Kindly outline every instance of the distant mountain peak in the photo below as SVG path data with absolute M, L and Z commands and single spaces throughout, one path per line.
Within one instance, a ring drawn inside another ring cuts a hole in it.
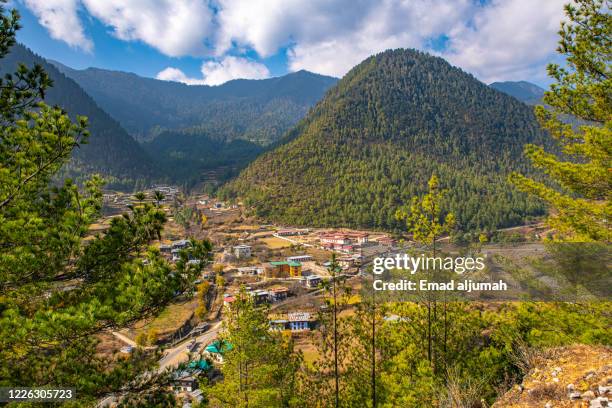
M 138 179 L 147 179 L 156 175 L 156 165 L 137 142 L 105 111 L 96 102 L 77 82 L 70 78 L 69 72 L 75 71 L 56 61 L 49 61 L 36 54 L 22 44 L 15 44 L 0 65 L 0 73 L 14 72 L 20 62 L 30 67 L 36 64 L 40 64 L 54 82 L 53 86 L 46 92 L 45 102 L 50 105 L 59 105 L 73 118 L 77 115 L 88 116 L 90 136 L 88 142 L 73 152 L 73 159 L 64 170 L 64 174 L 79 179 L 84 175 L 95 172 L 110 176 L 122 187 L 130 187 L 130 183 Z
M 219 140 L 243 139 L 266 145 L 277 140 L 309 110 L 338 79 L 304 71 L 262 80 L 236 79 L 217 86 L 190 86 L 182 83 L 141 77 L 136 74 L 97 68 L 78 70 L 58 65 L 58 69 L 78 83 L 89 94 L 132 135 L 140 141 L 151 140 L 165 130 L 198 129 L 198 133 L 209 133 Z
M 537 85 L 527 81 L 504 81 L 502 82 L 492 82 L 489 86 L 497 90 L 505 93 L 525 103 L 532 105 L 541 103 L 541 100 L 544 95 L 545 90 Z
M 450 189 L 446 208 L 457 215 L 459 229 L 466 231 L 491 230 L 520 223 L 528 216 L 543 214 L 543 208 L 508 184 L 507 175 L 512 171 L 528 171 L 522 148 L 526 143 L 542 143 L 544 136 L 538 127 L 532 110 L 514 98 L 490 88 L 469 74 L 438 57 L 414 50 L 396 49 L 371 56 L 348 72 L 283 140 L 283 144 L 259 157 L 221 191 L 221 196 L 240 199 L 264 220 L 296 225 L 382 228 L 392 230 L 404 228 L 395 217 L 396 210 L 427 190 L 427 180 L 436 173 L 444 187 Z

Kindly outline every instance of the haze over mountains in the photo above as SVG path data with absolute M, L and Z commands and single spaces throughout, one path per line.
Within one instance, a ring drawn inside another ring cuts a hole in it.
M 31 67 L 36 63 L 42 66 L 54 82 L 54 86 L 47 91 L 45 100 L 47 104 L 60 106 L 72 116 L 83 115 L 88 117 L 90 135 L 88 144 L 83 145 L 75 151 L 74 158 L 70 165 L 63 169 L 64 175 L 78 178 L 84 174 L 99 172 L 109 177 L 110 185 L 125 184 L 126 180 L 147 179 L 160 176 L 152 160 L 140 145 L 123 129 L 119 123 L 103 110 L 97 104 L 76 82 L 62 74 L 55 66 L 20 44 L 16 44 L 11 48 L 11 52 L 3 59 L 0 68 L 2 74 L 15 72 L 19 62 Z
M 545 90 L 542 88 L 532 83 L 525 81 L 506 81 L 502 82 L 495 82 L 488 85 L 491 87 L 514 97 L 519 100 L 527 104 L 532 105 L 540 104 L 544 95 Z
M 164 131 L 187 129 L 208 135 L 211 139 L 228 142 L 235 139 L 247 140 L 262 145 L 276 141 L 293 125 L 320 99 L 328 88 L 337 82 L 336 78 L 301 71 L 274 78 L 259 80 L 233 80 L 219 86 L 193 85 L 141 77 L 134 74 L 93 68 L 77 70 L 55 63 L 64 74 L 73 79 L 95 99 L 103 109 L 117 119 L 128 132 L 138 140 L 151 140 Z
M 225 188 L 223 196 L 244 198 L 260 217 L 280 222 L 321 226 L 336 225 L 382 228 L 399 228 L 394 216 L 397 208 L 425 190 L 427 181 L 434 172 L 440 177 L 442 186 L 449 189 L 449 209 L 459 216 L 459 227 L 464 230 L 489 229 L 517 224 L 529 216 L 542 214 L 542 207 L 514 189 L 505 180 L 511 170 L 529 171 L 522 154 L 525 143 L 546 143 L 530 108 L 516 99 L 489 87 L 440 58 L 412 50 L 392 50 L 370 57 L 349 72 L 292 132 L 289 142 L 259 157 Z

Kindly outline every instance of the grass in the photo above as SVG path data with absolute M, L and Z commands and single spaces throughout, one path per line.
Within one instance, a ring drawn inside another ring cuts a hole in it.
M 267 246 L 271 249 L 278 249 L 290 247 L 292 245 L 291 242 L 275 237 L 271 237 L 267 238 L 262 238 L 261 241 Z
M 303 356 L 304 362 L 306 365 L 312 367 L 314 362 L 319 359 L 320 355 L 316 346 L 308 341 L 299 341 L 296 345 L 296 349 L 301 351 Z
M 134 330 L 131 331 L 131 337 L 135 338 L 142 332 L 146 333 L 153 329 L 161 336 L 172 332 L 180 328 L 186 321 L 190 319 L 197 306 L 197 299 L 194 298 L 188 301 L 179 303 L 173 303 L 168 306 L 157 316 L 153 320 L 136 323 Z

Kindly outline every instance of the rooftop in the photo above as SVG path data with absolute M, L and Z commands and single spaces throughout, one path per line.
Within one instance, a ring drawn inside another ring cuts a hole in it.
M 217 340 L 207 346 L 205 350 L 210 353 L 223 354 L 228 351 L 230 351 L 234 348 L 232 344 L 226 341 L 222 340 Z
M 298 267 L 303 265 L 300 262 L 296 261 L 273 261 L 269 263 L 274 266 L 288 265 L 294 267 Z

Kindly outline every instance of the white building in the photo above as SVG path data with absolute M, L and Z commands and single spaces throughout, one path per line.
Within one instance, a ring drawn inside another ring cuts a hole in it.
M 305 262 L 312 261 L 313 259 L 313 257 L 309 255 L 297 255 L 299 256 L 295 256 L 287 257 L 286 260 L 288 262 Z
M 311 275 L 304 278 L 304 282 L 307 288 L 316 288 L 322 282 L 322 278 L 320 276 L 316 275 Z
M 239 259 L 243 258 L 247 258 L 251 257 L 251 246 L 245 245 L 238 245 L 233 247 L 233 251 L 235 256 Z
M 255 276 L 257 275 L 261 275 L 265 272 L 263 267 L 240 267 L 242 268 L 237 268 L 238 272 L 238 274 L 242 276 L 251 275 Z

